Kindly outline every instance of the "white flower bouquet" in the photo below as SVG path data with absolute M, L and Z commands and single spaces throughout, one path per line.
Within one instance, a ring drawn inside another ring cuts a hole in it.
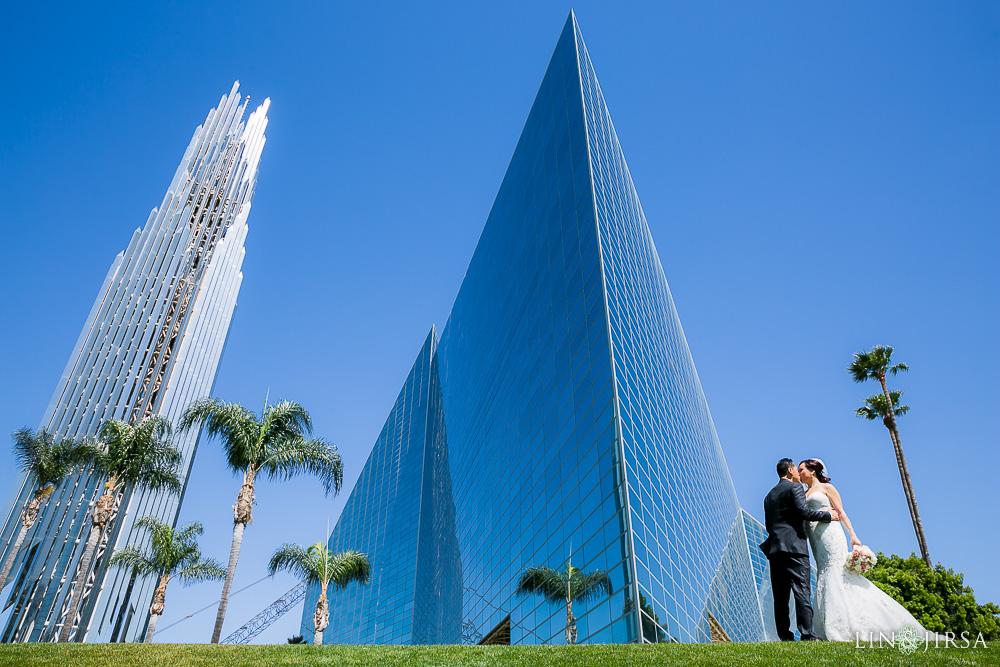
M 871 570 L 877 564 L 877 558 L 874 552 L 868 546 L 854 546 L 852 551 L 848 556 L 844 566 L 849 570 L 858 574 L 862 574 Z

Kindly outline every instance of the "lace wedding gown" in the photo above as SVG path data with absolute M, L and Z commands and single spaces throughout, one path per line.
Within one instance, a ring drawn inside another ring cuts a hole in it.
M 910 625 L 923 637 L 926 631 L 905 608 L 864 577 L 847 569 L 844 565 L 849 554 L 848 542 L 840 522 L 807 522 L 807 532 L 817 565 L 817 583 L 814 613 L 814 633 L 831 641 L 857 641 L 859 637 L 863 642 L 872 636 L 877 640 L 880 632 L 889 637 L 900 631 L 903 626 Z M 821 490 L 808 495 L 807 502 L 812 509 L 827 511 L 832 508 L 828 498 Z

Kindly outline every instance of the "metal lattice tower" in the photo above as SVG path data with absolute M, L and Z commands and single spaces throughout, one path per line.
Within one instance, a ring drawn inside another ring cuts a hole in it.
M 306 591 L 306 582 L 302 581 L 262 611 L 241 627 L 222 640 L 221 644 L 235 644 L 242 645 L 247 644 L 259 635 L 282 616 L 304 598 Z

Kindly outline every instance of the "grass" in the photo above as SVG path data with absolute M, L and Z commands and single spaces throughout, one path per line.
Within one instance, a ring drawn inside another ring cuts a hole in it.
M 554 667 L 564 666 L 621 667 L 669 664 L 704 666 L 713 665 L 767 666 L 776 665 L 913 665 L 1000 665 L 1000 645 L 999 641 L 994 647 L 934 649 L 908 656 L 888 645 L 880 649 L 858 648 L 848 643 L 669 645 L 605 645 L 564 647 L 475 647 L 453 646 L 411 647 L 388 646 L 370 647 L 288 645 L 266 646 L 224 646 L 177 644 L 73 644 L 69 645 L 43 644 L 0 645 L 0 665 L 24 667 L 152 667 L 162 665 L 196 665 L 206 667 L 263 667 L 273 665 L 307 665 L 403 667 L 431 665 Z

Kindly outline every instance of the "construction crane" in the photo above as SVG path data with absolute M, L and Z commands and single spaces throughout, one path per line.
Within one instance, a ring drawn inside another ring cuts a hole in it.
M 234 632 L 225 638 L 221 643 L 243 645 L 247 644 L 269 627 L 295 605 L 304 598 L 307 586 L 305 581 L 302 581 Z

